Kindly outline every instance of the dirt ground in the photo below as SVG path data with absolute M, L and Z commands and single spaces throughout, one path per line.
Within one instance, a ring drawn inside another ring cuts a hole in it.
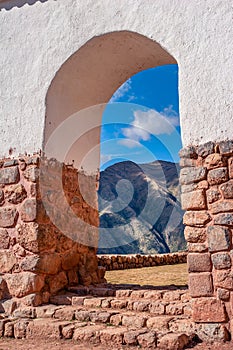
M 42 340 L 26 340 L 4 339 L 0 339 L 0 350 L 109 350 L 109 346 L 105 346 L 101 345 L 99 346 L 87 345 L 85 346 L 76 344 L 72 341 L 67 340 L 53 341 L 46 342 Z M 219 343 L 211 344 L 202 343 L 186 349 L 201 350 L 233 350 L 233 344 L 231 341 L 230 343 L 220 344 Z M 119 347 L 111 347 L 111 350 L 135 350 L 140 348 L 138 347 L 127 347 L 123 346 Z

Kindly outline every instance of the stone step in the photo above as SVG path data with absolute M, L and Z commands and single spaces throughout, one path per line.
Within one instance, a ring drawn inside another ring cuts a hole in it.
M 168 331 L 160 333 L 146 327 L 138 329 L 128 326 L 115 326 L 111 324 L 91 324 L 90 322 L 68 321 L 61 321 L 46 319 L 37 319 L 33 320 L 29 319 L 21 319 L 19 320 L 5 320 L 4 326 L 2 328 L 2 336 L 7 337 L 13 337 L 19 339 L 23 338 L 35 340 L 42 337 L 45 339 L 73 339 L 74 342 L 78 344 L 87 344 L 87 348 L 91 345 L 97 345 L 101 344 L 110 346 L 114 349 L 121 345 L 132 346 L 139 346 L 140 348 L 151 349 L 182 350 L 186 345 L 192 341 L 194 334 L 187 334 L 183 332 L 170 332 Z

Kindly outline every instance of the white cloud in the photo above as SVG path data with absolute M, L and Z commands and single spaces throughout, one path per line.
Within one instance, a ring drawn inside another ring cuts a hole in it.
M 132 80 L 130 79 L 128 80 L 119 87 L 118 90 L 114 93 L 109 102 L 110 103 L 111 103 L 115 102 L 126 94 L 131 88 Z
M 134 140 L 130 139 L 126 138 L 128 139 L 121 139 L 117 142 L 118 144 L 126 147 L 129 148 L 141 147 L 142 145 L 138 142 Z
M 161 113 L 157 112 L 158 111 L 152 109 L 147 111 L 143 111 L 139 110 L 134 112 L 134 119 L 130 127 L 121 129 L 124 136 L 132 140 L 140 142 L 141 141 L 146 141 L 150 139 L 150 134 L 157 135 L 166 134 L 170 134 L 174 131 L 174 127 L 179 125 L 179 119 L 176 113 L 172 108 L 172 106 L 170 106 Z

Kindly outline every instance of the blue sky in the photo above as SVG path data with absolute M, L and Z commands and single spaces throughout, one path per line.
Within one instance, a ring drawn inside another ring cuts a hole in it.
M 179 109 L 178 94 L 178 65 L 167 65 L 142 71 L 132 77 L 128 80 L 115 92 L 107 105 L 103 115 L 101 133 L 101 170 L 117 162 L 125 160 L 131 160 L 138 164 L 152 162 L 156 160 L 165 160 L 179 162 L 178 153 L 182 146 L 180 136 Z

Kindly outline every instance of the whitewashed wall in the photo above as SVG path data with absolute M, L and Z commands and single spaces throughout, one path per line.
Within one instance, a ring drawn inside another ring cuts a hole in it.
M 0 1 L 0 141 L 0 156 L 8 155 L 9 147 L 14 149 L 13 156 L 25 152 L 37 151 L 42 147 L 45 115 L 45 99 L 49 85 L 62 64 L 75 52 L 90 39 L 95 36 L 114 31 L 127 30 L 139 33 L 160 43 L 179 63 L 179 88 L 183 145 L 232 138 L 233 118 L 233 93 L 232 89 L 233 73 L 233 28 L 232 24 L 233 6 L 232 0 L 122 0 L 115 1 L 109 0 L 50 0 L 42 2 L 37 1 L 32 5 L 26 4 L 20 8 L 16 7 L 9 8 L 17 3 L 21 5 L 27 1 Z

